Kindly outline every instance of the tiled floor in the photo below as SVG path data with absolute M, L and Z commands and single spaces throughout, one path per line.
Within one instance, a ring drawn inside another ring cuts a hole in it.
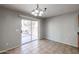
M 78 54 L 79 52 L 78 48 L 77 48 L 67 45 L 60 43 L 48 40 L 44 40 L 46 39 L 42 40 L 37 41 L 39 40 L 37 40 L 27 44 L 23 45 L 22 46 L 11 50 L 6 52 L 8 54 Z

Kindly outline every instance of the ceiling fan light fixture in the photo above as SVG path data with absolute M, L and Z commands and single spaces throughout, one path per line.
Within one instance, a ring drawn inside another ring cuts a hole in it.
M 41 11 L 40 10 L 40 14 L 43 14 L 45 12 Z
M 39 16 L 42 16 L 42 14 L 39 14 Z
M 44 10 L 40 9 L 38 4 L 37 3 L 37 8 L 32 10 L 32 15 L 37 16 L 43 16 L 47 8 L 44 8 Z
M 32 12 L 32 15 L 36 14 L 34 13 L 36 12 Z
M 39 13 L 39 9 L 38 11 L 36 8 L 35 13 Z
M 39 15 L 35 13 L 34 16 L 38 16 Z

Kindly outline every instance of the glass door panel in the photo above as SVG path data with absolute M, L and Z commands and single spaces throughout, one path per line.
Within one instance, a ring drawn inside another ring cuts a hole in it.
M 30 41 L 31 41 L 31 20 L 22 19 L 21 24 L 22 22 L 22 29 L 21 27 L 22 31 L 22 35 L 21 33 L 22 37 L 21 43 L 24 44 Z
M 32 40 L 37 40 L 38 38 L 38 21 L 32 21 Z
M 21 25 L 22 25 L 21 28 L 22 31 L 21 36 L 21 44 L 24 44 L 31 41 L 39 39 L 38 38 L 38 21 L 29 20 L 23 19 L 22 18 Z

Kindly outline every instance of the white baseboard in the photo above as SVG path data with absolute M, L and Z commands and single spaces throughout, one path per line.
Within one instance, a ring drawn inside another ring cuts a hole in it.
M 78 48 L 78 46 L 71 45 L 66 43 L 53 40 L 49 39 L 46 40 L 49 40 L 60 43 L 71 46 Z
M 0 51 L 0 53 L 7 52 L 9 50 L 22 46 L 20 45 L 7 49 L 3 50 Z

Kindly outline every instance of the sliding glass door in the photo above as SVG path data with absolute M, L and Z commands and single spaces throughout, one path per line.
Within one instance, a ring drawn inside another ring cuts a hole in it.
M 38 21 L 32 21 L 32 40 L 34 40 L 38 39 Z
M 37 40 L 38 38 L 38 21 L 29 20 L 23 19 L 22 19 L 21 23 L 22 25 L 21 29 L 22 31 L 21 36 L 22 40 L 21 38 L 21 43 L 24 44 L 28 42 L 30 42 L 34 40 Z

